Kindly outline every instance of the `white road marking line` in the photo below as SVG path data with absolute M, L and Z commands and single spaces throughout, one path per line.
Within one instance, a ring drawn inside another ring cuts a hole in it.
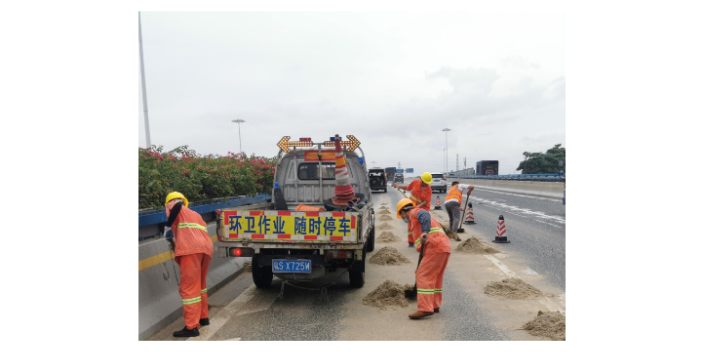
M 510 278 L 514 277 L 519 278 L 517 275 L 492 255 L 483 255 L 488 259 L 496 266 L 505 274 Z M 547 297 L 543 296 L 537 300 L 544 305 L 548 310 L 553 311 L 557 311 L 564 314 L 564 310 L 561 309 L 556 305 Z
M 529 268 L 526 268 L 528 269 L 522 271 L 522 273 L 525 273 L 527 275 L 538 275 L 538 273 Z
M 503 209 L 512 210 L 520 213 L 526 215 L 533 215 L 539 219 L 548 220 L 552 220 L 556 222 L 561 224 L 565 224 L 565 218 L 560 216 L 554 215 L 548 215 L 543 212 L 535 211 L 514 206 L 504 204 L 493 201 L 480 198 L 474 198 L 487 205 L 492 205 L 497 206 Z
M 253 284 L 244 291 L 244 292 L 226 306 L 214 317 L 210 318 L 210 324 L 201 328 L 200 331 L 200 336 L 187 339 L 189 340 L 197 340 L 202 341 L 207 340 L 214 335 L 217 331 L 221 329 L 228 320 L 236 315 L 256 294 L 256 286 Z
M 507 267 L 496 258 L 492 255 L 483 255 L 488 259 L 495 265 L 505 274 L 510 278 L 515 277 L 517 277 L 516 274 Z
M 562 227 L 546 222 L 538 220 L 534 220 L 537 222 L 543 223 L 548 225 L 551 226 L 555 227 L 559 229 L 563 229 Z
M 563 314 L 564 314 L 564 310 L 561 309 L 550 300 L 549 298 L 545 297 L 541 297 L 539 300 L 539 302 L 543 303 L 549 310 L 553 311 L 557 311 Z

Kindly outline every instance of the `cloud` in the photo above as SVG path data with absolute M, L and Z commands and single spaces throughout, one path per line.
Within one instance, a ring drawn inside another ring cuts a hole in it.
M 539 69 L 541 65 L 535 64 L 537 63 L 530 62 L 519 56 L 511 56 L 503 58 L 499 62 L 505 67 L 514 67 L 524 69 Z

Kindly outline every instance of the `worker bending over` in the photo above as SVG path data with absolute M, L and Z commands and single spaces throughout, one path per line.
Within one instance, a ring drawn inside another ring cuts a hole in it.
M 461 217 L 460 210 L 462 206 L 462 201 L 463 193 L 466 192 L 468 198 L 475 187 L 473 186 L 459 183 L 458 181 L 454 181 L 445 199 L 445 208 L 448 214 L 450 222 L 450 230 L 452 234 L 454 234 L 457 241 L 462 241 L 456 233 L 460 223 L 464 220 Z
M 179 287 L 179 292 L 182 298 L 184 319 L 186 326 L 181 330 L 173 333 L 173 337 L 190 337 L 199 336 L 198 328 L 205 325 L 209 325 L 207 290 L 206 280 L 209 266 L 214 250 L 212 241 L 207 231 L 207 227 L 201 216 L 188 208 L 188 200 L 180 192 L 172 192 L 167 196 L 165 206 L 168 219 L 167 226 L 173 228 L 175 261 L 179 264 L 181 281 Z
M 395 184 L 397 183 L 392 183 L 392 187 L 399 189 L 407 190 L 411 192 L 410 199 L 413 203 L 414 208 L 419 208 L 428 211 L 430 210 L 430 206 L 432 202 L 432 190 L 429 185 L 433 183 L 432 175 L 428 172 L 426 172 L 421 175 L 421 179 L 412 181 L 406 186 Z M 411 228 L 409 223 L 408 230 L 408 241 L 409 247 L 414 247 L 414 241 L 412 237 Z
M 443 275 L 448 263 L 451 251 L 449 240 L 439 223 L 433 219 L 427 210 L 413 207 L 412 201 L 405 197 L 397 205 L 397 217 L 403 220 L 411 225 L 416 250 L 420 252 L 422 258 L 416 272 L 417 298 L 417 311 L 408 316 L 412 319 L 418 319 L 439 312 L 442 300 Z

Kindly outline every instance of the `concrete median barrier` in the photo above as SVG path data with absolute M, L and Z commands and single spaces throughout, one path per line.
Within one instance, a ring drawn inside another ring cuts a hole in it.
M 469 179 L 448 179 L 449 183 L 456 181 L 461 183 L 474 185 L 476 190 L 487 190 L 526 195 L 537 196 L 554 199 L 562 199 L 563 195 L 564 185 L 562 182 L 547 182 L 525 181 L 491 180 Z

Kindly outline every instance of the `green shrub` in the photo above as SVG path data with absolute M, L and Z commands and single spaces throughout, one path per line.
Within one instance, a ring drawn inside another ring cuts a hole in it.
M 241 195 L 250 196 L 260 193 L 270 193 L 272 188 L 276 158 L 257 157 L 253 153 L 250 157 L 229 152 L 227 156 L 212 155 L 202 156 L 184 146 L 175 149 L 166 153 L 162 152 L 163 147 L 154 147 L 150 149 L 139 149 L 139 209 L 158 209 L 163 208 L 167 194 L 173 191 L 178 191 L 188 198 L 189 202 L 196 202 L 216 198 L 237 196 Z

